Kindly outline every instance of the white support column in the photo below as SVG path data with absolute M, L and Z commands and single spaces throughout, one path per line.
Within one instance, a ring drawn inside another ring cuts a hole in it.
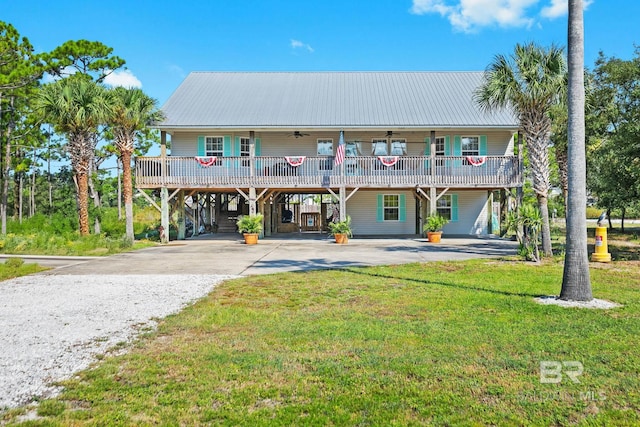
M 169 203 L 169 199 L 168 190 L 165 185 L 160 189 L 161 199 L 161 229 L 160 235 L 161 243 L 169 243 L 169 209 L 170 211 Z
M 339 213 L 340 217 L 340 221 L 345 221 L 346 219 L 346 189 L 344 185 L 342 185 L 339 190 L 339 201 L 340 211 Z
M 436 188 L 431 186 L 430 191 L 430 195 L 429 200 L 430 204 L 429 215 L 433 215 L 437 213 L 437 195 Z
M 177 196 L 176 203 L 176 211 L 178 228 L 177 233 L 177 240 L 184 240 L 186 232 L 185 215 L 184 190 L 180 190 Z

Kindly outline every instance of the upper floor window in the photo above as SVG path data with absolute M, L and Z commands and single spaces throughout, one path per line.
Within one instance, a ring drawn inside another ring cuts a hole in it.
M 375 139 L 373 140 L 372 141 L 372 155 L 377 156 L 384 156 L 388 155 L 387 144 L 387 140 L 385 139 Z
M 361 156 L 360 143 L 359 141 L 347 141 L 346 144 L 345 149 L 346 157 L 356 157 Z
M 463 136 L 461 139 L 461 151 L 462 149 L 461 156 L 479 156 L 479 137 L 475 136 L 471 137 L 467 136 Z
M 435 155 L 438 156 L 444 156 L 445 154 L 445 137 L 436 137 L 435 140 Z
M 223 157 L 223 137 L 214 136 L 216 137 L 207 136 L 205 139 L 205 151 L 204 156 L 214 156 Z
M 392 140 L 391 141 L 391 150 L 390 154 L 393 156 L 406 156 L 407 154 L 407 144 L 405 139 L 394 139 Z
M 249 156 L 250 154 L 249 148 L 250 144 L 249 143 L 250 139 L 247 137 L 240 137 L 240 151 L 239 155 L 242 156 Z
M 331 139 L 318 139 L 317 142 L 317 155 L 320 156 L 332 156 L 333 154 L 333 140 Z

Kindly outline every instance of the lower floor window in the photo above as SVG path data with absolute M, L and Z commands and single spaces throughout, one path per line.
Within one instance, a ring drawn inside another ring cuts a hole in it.
M 383 195 L 383 217 L 384 221 L 398 221 L 400 217 L 399 213 L 400 207 L 399 199 L 399 195 Z
M 438 200 L 436 206 L 438 214 L 444 217 L 449 220 L 453 219 L 451 213 L 452 211 L 452 200 L 451 195 L 442 195 Z

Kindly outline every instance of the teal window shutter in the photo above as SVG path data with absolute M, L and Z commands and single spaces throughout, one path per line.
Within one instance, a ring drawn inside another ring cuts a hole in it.
M 240 138 L 239 136 L 235 136 L 234 147 L 234 156 L 239 156 L 241 155 Z
M 426 137 L 424 141 L 425 143 L 425 148 L 424 155 L 426 156 L 430 156 L 430 152 L 431 144 L 430 137 Z
M 460 156 L 462 155 L 461 140 L 461 136 L 457 135 L 455 135 L 454 138 L 454 150 L 453 155 L 456 156 Z
M 377 222 L 383 222 L 384 220 L 384 214 L 383 195 L 378 193 L 377 198 Z
M 451 194 L 451 221 L 453 222 L 457 222 L 458 220 L 458 195 L 456 194 Z
M 486 135 L 482 135 L 480 136 L 479 145 L 479 155 L 486 155 L 487 153 L 487 137 Z
M 198 136 L 197 141 L 197 155 L 200 156 L 204 156 L 205 154 L 205 137 L 203 136 Z
M 406 197 L 404 194 L 400 194 L 399 197 L 399 221 L 401 222 L 405 222 L 406 220 Z
M 225 135 L 223 139 L 223 156 L 227 157 L 232 156 L 231 138 L 229 135 Z
M 449 156 L 451 155 L 450 142 L 450 136 L 446 135 L 448 136 L 445 136 L 444 152 L 445 156 Z
M 261 156 L 261 142 L 260 138 L 255 138 L 254 142 L 255 146 L 255 156 Z

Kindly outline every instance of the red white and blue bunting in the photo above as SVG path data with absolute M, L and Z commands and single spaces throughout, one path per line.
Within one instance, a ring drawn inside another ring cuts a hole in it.
M 486 160 L 486 156 L 467 156 L 466 159 L 468 163 L 474 166 L 480 166 L 484 164 Z
M 201 167 L 209 167 L 215 164 L 216 160 L 217 160 L 217 156 L 196 156 L 195 159 Z
M 303 164 L 306 158 L 306 156 L 285 156 L 285 159 L 290 166 L 295 167 L 299 166 Z
M 385 166 L 388 167 L 394 166 L 397 162 L 399 158 L 399 156 L 378 156 L 379 161 Z

